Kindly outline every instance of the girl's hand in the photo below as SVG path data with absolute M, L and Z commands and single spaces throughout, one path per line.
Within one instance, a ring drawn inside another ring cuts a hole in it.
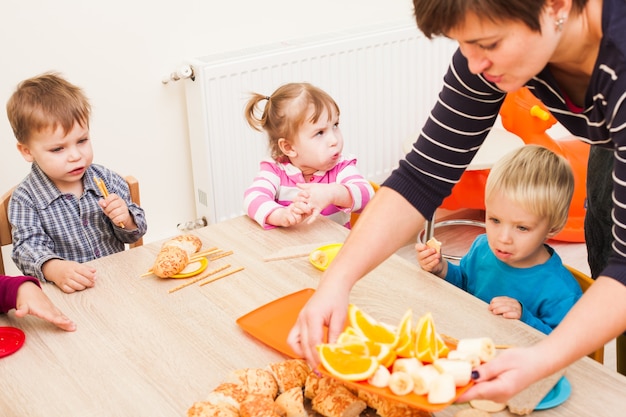
M 305 203 L 311 211 L 309 222 L 313 222 L 321 213 L 324 209 L 330 205 L 334 205 L 339 207 L 350 208 L 353 203 L 352 198 L 346 187 L 337 183 L 324 184 L 326 183 L 302 183 L 297 185 L 300 191 L 294 201 Z
M 505 318 L 512 319 L 520 319 L 522 314 L 522 307 L 520 303 L 515 299 L 509 297 L 503 296 L 499 296 L 492 299 L 489 305 L 489 310 L 495 315 L 500 315 Z

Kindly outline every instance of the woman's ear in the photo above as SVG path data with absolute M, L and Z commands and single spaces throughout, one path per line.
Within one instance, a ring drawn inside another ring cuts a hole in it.
M 27 145 L 21 144 L 23 143 L 18 142 L 17 144 L 17 148 L 20 153 L 27 162 L 34 162 L 34 159 Z
M 292 144 L 288 140 L 284 138 L 280 138 L 278 141 L 278 145 L 281 150 L 283 154 L 290 158 L 297 156 L 296 150 L 295 149 Z
M 572 0 L 548 0 L 546 4 L 550 9 L 556 20 L 557 19 L 562 18 L 566 20 L 572 9 Z

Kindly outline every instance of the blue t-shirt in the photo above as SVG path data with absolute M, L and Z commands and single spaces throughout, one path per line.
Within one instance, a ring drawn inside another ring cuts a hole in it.
M 449 263 L 445 280 L 488 303 L 495 297 L 506 296 L 518 300 L 522 307 L 522 321 L 548 335 L 559 323 L 582 295 L 582 291 L 578 283 L 569 271 L 562 263 L 561 259 L 553 249 L 546 245 L 551 255 L 546 263 L 527 268 L 518 268 L 512 267 L 499 260 L 489 248 L 486 235 L 482 234 L 475 239 L 469 251 L 461 260 L 459 265 Z

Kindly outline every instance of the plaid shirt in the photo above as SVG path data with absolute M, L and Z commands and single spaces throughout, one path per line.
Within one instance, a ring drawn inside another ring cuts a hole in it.
M 45 262 L 51 259 L 64 259 L 82 263 L 104 256 L 123 251 L 126 243 L 135 242 L 145 234 L 147 227 L 143 209 L 131 202 L 129 189 L 124 178 L 102 166 L 93 164 L 86 171 L 83 177 L 84 192 L 80 198 L 72 194 L 63 194 L 43 172 L 36 163 L 33 163 L 30 174 L 17 186 L 12 195 L 9 206 L 9 219 L 12 226 L 13 249 L 12 259 L 23 274 L 34 276 L 45 282 L 41 268 Z M 131 230 L 123 229 L 112 223 L 97 203 L 103 196 L 94 181 L 94 176 L 101 178 L 110 192 L 119 195 L 126 203 L 130 213 L 137 225 L 137 229 Z

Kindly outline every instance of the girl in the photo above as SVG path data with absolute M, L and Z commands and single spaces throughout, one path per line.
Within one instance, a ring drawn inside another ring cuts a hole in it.
M 320 213 L 349 228 L 350 212 L 360 212 L 374 194 L 371 184 L 357 171 L 355 158 L 342 157 L 343 138 L 339 125 L 339 108 L 335 101 L 324 91 L 307 83 L 290 83 L 279 87 L 270 97 L 254 93 L 245 107 L 245 117 L 253 129 L 267 132 L 272 160 L 261 161 L 260 171 L 244 194 L 244 204 L 247 214 L 265 228 L 287 227 L 300 223 L 307 218 L 311 223 Z M 264 109 L 260 111 L 259 106 L 261 102 L 266 102 Z

